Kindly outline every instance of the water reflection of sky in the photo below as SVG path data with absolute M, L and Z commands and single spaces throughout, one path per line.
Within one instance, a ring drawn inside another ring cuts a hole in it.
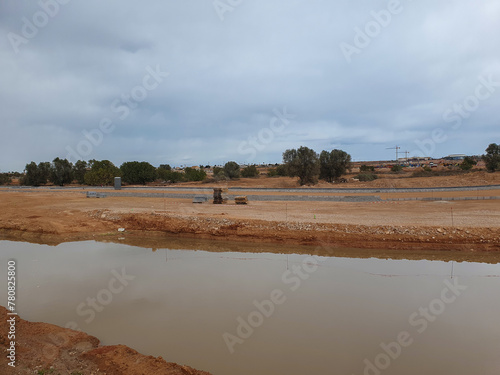
M 500 286 L 500 265 L 431 261 L 334 258 L 321 257 L 317 271 L 310 273 L 297 290 L 290 289 L 293 284 L 282 281 L 285 272 L 301 265 L 308 255 L 259 253 L 217 253 L 187 250 L 147 249 L 117 244 L 92 242 L 68 243 L 55 247 L 17 242 L 0 241 L 0 256 L 4 265 L 10 257 L 18 261 L 18 310 L 25 319 L 63 325 L 73 321 L 81 329 L 100 338 L 104 344 L 125 344 L 147 354 L 160 355 L 170 361 L 183 363 L 218 374 L 303 374 L 308 373 L 363 374 L 363 360 L 373 358 L 381 351 L 380 343 L 393 341 L 402 330 L 411 332 L 414 341 L 383 374 L 451 373 L 456 374 L 497 374 L 500 367 L 498 356 L 500 329 L 497 323 L 500 307 L 496 292 Z M 224 332 L 236 334 L 238 316 L 245 318 L 256 309 L 252 301 L 268 299 L 273 289 L 280 289 L 286 298 L 253 334 L 231 356 L 222 338 Z M 453 272 L 453 279 L 468 287 L 423 334 L 418 334 L 408 321 L 410 315 L 439 296 Z M 88 324 L 75 308 L 106 288 L 113 277 L 112 269 L 136 277 Z M 6 288 L 1 288 L 0 299 L 6 301 Z M 5 280 L 7 269 L 0 269 L 0 277 Z

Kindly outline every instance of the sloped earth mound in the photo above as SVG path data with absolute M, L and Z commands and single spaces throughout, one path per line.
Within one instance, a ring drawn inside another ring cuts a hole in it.
M 68 329 L 45 323 L 29 322 L 16 315 L 16 368 L 8 366 L 9 360 L 6 355 L 0 356 L 0 373 L 17 375 L 32 374 L 75 375 L 79 374 L 86 375 L 96 374 L 119 375 L 123 374 L 144 375 L 158 374 L 173 375 L 211 375 L 207 372 L 195 370 L 189 367 L 167 362 L 163 358 L 143 355 L 132 349 L 123 345 L 101 346 L 98 339 L 85 333 Z M 0 343 L 5 354 L 8 350 L 10 345 L 10 341 L 7 335 L 10 326 L 8 322 L 7 310 L 0 305 Z

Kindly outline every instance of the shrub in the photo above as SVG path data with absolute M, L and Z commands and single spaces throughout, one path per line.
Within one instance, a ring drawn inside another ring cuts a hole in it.
M 360 168 L 360 172 L 373 172 L 375 171 L 375 167 L 374 166 L 362 165 Z
M 287 169 L 286 165 L 282 164 L 281 165 L 277 165 L 277 167 L 276 168 L 272 168 L 268 170 L 267 174 L 269 177 L 284 176 L 288 176 Z
M 289 176 L 288 170 L 286 166 L 287 165 L 281 164 L 276 167 L 276 172 L 278 176 Z
M 197 170 L 197 169 L 192 168 L 188 167 L 184 170 L 185 177 L 187 181 L 201 181 L 205 180 L 207 176 L 206 172 L 202 169 Z
M 471 157 L 468 156 L 464 158 L 463 162 L 459 165 L 460 169 L 464 170 L 465 171 L 471 170 L 476 164 L 477 166 L 477 161 L 475 160 Z
M 257 177 L 259 174 L 259 173 L 255 165 L 251 165 L 244 168 L 241 172 L 241 176 L 247 178 Z
M 3 173 L 1 174 L 0 175 L 0 185 L 6 185 L 11 183 L 11 178 L 7 173 Z
M 424 168 L 419 168 L 414 171 L 413 172 L 411 176 L 414 177 L 425 177 L 432 176 L 434 175 L 434 171 L 429 167 L 427 166 L 422 167 Z
M 121 165 L 120 169 L 123 175 L 123 181 L 132 184 L 140 184 L 144 185 L 149 182 L 156 180 L 157 176 L 157 172 L 156 168 L 149 163 L 145 162 L 131 161 L 133 162 L 126 162 Z
M 179 182 L 184 181 L 185 177 L 183 173 L 175 171 L 164 169 L 166 168 L 159 168 L 157 169 L 158 177 L 162 180 L 168 182 L 176 183 Z
M 220 167 L 217 167 L 217 166 L 213 168 L 213 176 L 216 177 L 220 177 L 225 176 L 224 173 L 224 169 Z
M 278 176 L 276 168 L 270 168 L 267 172 L 267 176 L 270 177 L 274 177 Z
M 357 175 L 356 178 L 363 182 L 372 181 L 378 178 L 378 177 L 376 174 L 372 173 L 363 173 Z
M 391 172 L 396 173 L 398 173 L 402 171 L 403 170 L 403 166 L 399 165 L 393 165 L 391 168 Z
M 230 161 L 225 164 L 223 169 L 224 173 L 225 176 L 230 179 L 236 179 L 240 177 L 240 169 L 239 165 L 235 162 L 234 161 Z

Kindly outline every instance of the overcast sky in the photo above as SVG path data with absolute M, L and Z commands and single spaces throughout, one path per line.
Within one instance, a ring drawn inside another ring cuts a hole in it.
M 50 161 L 55 158 L 108 159 L 117 164 L 134 160 L 181 165 L 218 164 L 232 159 L 240 163 L 280 162 L 283 150 L 305 146 L 318 150 L 340 148 L 351 154 L 354 160 L 389 160 L 395 158 L 394 145 L 413 155 L 443 156 L 451 153 L 482 154 L 490 142 L 500 143 L 500 1 L 494 0 L 475 2 L 447 0 L 392 1 L 312 0 L 150 0 L 145 2 L 122 0 L 44 0 L 40 1 L 0 0 L 0 171 L 22 170 L 28 161 Z

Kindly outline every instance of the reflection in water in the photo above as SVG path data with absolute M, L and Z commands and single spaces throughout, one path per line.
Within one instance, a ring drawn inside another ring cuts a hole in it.
M 17 242 L 0 241 L 0 260 L 16 258 L 18 263 L 18 281 L 19 311 L 24 319 L 64 325 L 72 321 L 81 329 L 101 339 L 104 344 L 125 344 L 143 353 L 163 357 L 167 360 L 185 364 L 217 374 L 378 374 L 473 374 L 498 374 L 499 366 L 500 327 L 497 323 L 500 310 L 500 299 L 495 297 L 500 286 L 500 266 L 491 264 L 418 260 L 353 259 L 289 254 L 222 252 L 164 249 L 160 245 L 147 249 L 112 243 L 85 242 L 64 244 L 54 247 Z M 131 278 L 120 293 L 108 294 L 104 292 L 117 272 Z M 102 302 L 92 321 L 88 321 L 88 298 Z M 2 287 L 0 299 L 5 301 L 6 291 Z M 4 279 L 6 270 L 1 267 L 0 278 Z

